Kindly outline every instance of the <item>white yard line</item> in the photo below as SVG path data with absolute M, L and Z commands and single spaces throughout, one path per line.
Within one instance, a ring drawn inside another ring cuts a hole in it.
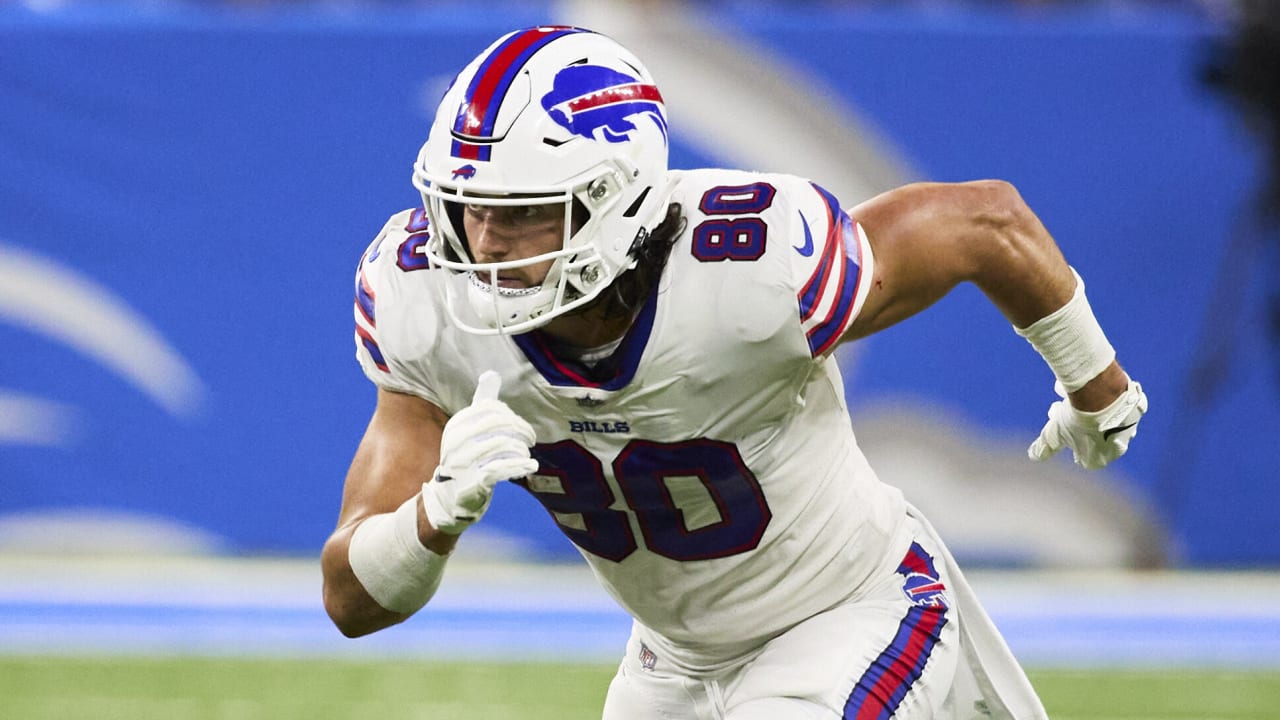
M 148 558 L 25 556 L 0 555 L 0 653 L 157 653 L 203 655 L 457 656 L 460 651 L 476 659 L 612 660 L 622 649 L 630 621 L 598 586 L 584 565 L 536 565 L 457 558 L 431 607 L 400 627 L 355 641 L 342 638 L 326 619 L 320 604 L 320 573 L 316 559 Z M 1176 573 L 971 571 L 970 579 L 1015 652 L 1030 666 L 1050 667 L 1219 665 L 1280 668 L 1280 573 Z

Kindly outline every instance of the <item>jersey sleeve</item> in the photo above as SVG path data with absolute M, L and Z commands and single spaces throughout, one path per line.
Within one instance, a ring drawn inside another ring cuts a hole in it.
M 842 207 L 833 195 L 816 184 L 805 182 L 795 184 L 791 193 L 796 215 L 793 219 L 792 268 L 800 321 L 812 355 L 816 357 L 830 354 L 859 315 L 869 292 L 874 271 L 874 258 L 865 231 Z
M 408 338 L 399 338 L 396 333 L 404 334 L 404 323 L 399 321 L 398 301 L 403 289 L 398 286 L 405 268 L 405 258 L 399 257 L 405 247 L 413 247 L 413 239 L 421 235 L 425 238 L 426 224 L 421 210 L 406 210 L 391 217 L 378 235 L 362 255 L 356 272 L 354 286 L 354 339 L 357 359 L 366 376 L 379 388 L 417 395 L 439 404 L 434 395 L 409 363 L 404 362 L 398 351 Z

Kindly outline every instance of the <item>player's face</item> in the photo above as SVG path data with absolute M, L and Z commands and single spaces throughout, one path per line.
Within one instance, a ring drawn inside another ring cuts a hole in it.
M 561 249 L 564 239 L 564 205 L 556 203 L 509 206 L 497 206 L 470 204 L 464 205 L 463 224 L 469 246 L 475 262 L 490 263 L 524 259 Z M 498 271 L 498 286 L 508 288 L 526 288 L 541 285 L 553 262 L 549 260 L 544 262 Z M 482 279 L 489 279 L 482 272 Z

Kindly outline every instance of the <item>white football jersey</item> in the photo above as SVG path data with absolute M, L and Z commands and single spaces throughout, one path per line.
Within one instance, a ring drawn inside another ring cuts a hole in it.
M 862 307 L 871 282 L 874 262 L 865 236 L 829 193 L 799 177 L 720 170 L 672 171 L 670 178 L 688 221 L 660 279 L 616 353 L 593 369 L 554 357 L 541 331 L 514 336 L 476 336 L 452 327 L 444 305 L 447 283 L 465 283 L 467 278 L 429 267 L 421 252 L 427 230 L 421 209 L 395 215 L 362 258 L 356 284 L 357 355 L 368 377 L 381 387 L 422 396 L 452 414 L 469 404 L 479 373 L 491 369 L 502 375 L 502 399 L 536 430 L 539 472 L 519 483 L 540 500 L 564 533 L 576 544 L 605 588 L 639 623 L 638 631 L 652 650 L 690 671 L 713 669 L 794 624 L 850 598 L 867 578 L 897 567 L 905 508 L 900 492 L 879 482 L 855 443 L 833 350 Z

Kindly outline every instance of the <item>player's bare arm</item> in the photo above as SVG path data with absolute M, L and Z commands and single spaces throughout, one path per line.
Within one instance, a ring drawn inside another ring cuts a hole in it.
M 1069 401 L 1052 404 L 1048 422 L 1028 452 L 1033 459 L 1044 460 L 1064 447 L 1070 447 L 1078 464 L 1091 469 L 1102 467 L 1125 452 L 1148 405 L 1143 389 L 1121 369 L 1085 298 L 1083 283 L 1066 261 L 1056 242 L 1013 186 L 996 180 L 955 184 L 915 183 L 879 195 L 854 209 L 852 214 L 865 230 L 875 258 L 873 283 L 860 315 L 843 339 L 848 340 L 875 333 L 930 306 L 962 281 L 974 282 L 1045 359 Z
M 532 427 L 499 399 L 501 377 L 489 370 L 480 375 L 471 404 L 447 419 L 442 409 L 424 399 L 380 389 L 374 416 L 350 468 L 338 528 L 322 552 L 325 606 L 337 626 L 348 636 L 364 635 L 397 623 L 423 607 L 435 593 L 458 535 L 480 519 L 490 505 L 494 487 L 500 481 L 526 476 L 538 467 L 529 452 L 536 439 Z
M 1013 186 L 1002 181 L 978 181 L 958 184 L 916 183 L 891 190 L 859 205 L 850 213 L 865 228 L 876 259 L 873 286 L 860 315 L 845 339 L 865 337 L 927 308 L 961 282 L 974 282 L 1014 326 L 1026 327 L 1065 305 L 1071 299 L 1076 281 L 1056 242 Z M 1071 395 L 1072 405 L 1082 410 L 1098 410 L 1111 403 L 1126 387 L 1127 377 L 1114 361 L 1097 377 Z
M 379 389 L 376 409 L 354 457 L 347 475 L 337 528 L 325 544 L 321 557 L 324 582 L 324 604 L 331 619 L 344 634 L 352 637 L 367 634 L 403 621 L 409 614 L 389 611 L 374 601 L 351 570 L 349 547 L 354 530 L 365 519 L 374 515 L 393 512 L 408 499 L 420 493 L 423 483 L 430 479 L 438 463 L 441 436 L 447 417 L 441 409 L 419 397 Z M 419 508 L 420 540 L 425 547 L 441 555 L 451 552 L 459 535 L 435 531 Z

